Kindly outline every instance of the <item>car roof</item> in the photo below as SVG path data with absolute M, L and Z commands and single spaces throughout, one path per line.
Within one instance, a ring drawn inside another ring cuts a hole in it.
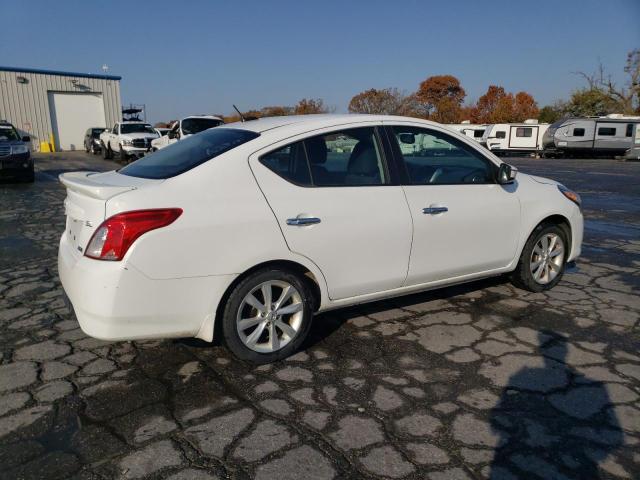
M 286 116 L 264 117 L 254 120 L 225 124 L 223 128 L 235 128 L 253 131 L 259 133 L 287 126 L 306 127 L 310 129 L 329 127 L 335 125 L 360 122 L 381 122 L 385 121 L 390 122 L 396 121 L 401 122 L 417 122 L 434 125 L 440 125 L 427 120 L 410 117 L 406 117 L 387 115 L 351 114 L 310 114 L 308 115 L 296 115 Z

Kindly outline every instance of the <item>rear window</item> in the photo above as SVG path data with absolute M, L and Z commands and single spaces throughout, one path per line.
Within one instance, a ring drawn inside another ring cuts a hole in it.
M 211 159 L 258 137 L 258 133 L 246 130 L 223 128 L 215 128 L 193 135 L 144 157 L 120 169 L 119 173 L 130 176 L 153 179 L 163 179 L 173 177 L 185 172 Z

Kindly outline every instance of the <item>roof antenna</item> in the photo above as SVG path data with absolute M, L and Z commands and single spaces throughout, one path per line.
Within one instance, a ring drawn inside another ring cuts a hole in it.
M 233 107 L 239 115 L 241 120 L 241 122 L 245 122 L 245 118 L 238 108 L 237 108 L 235 104 L 232 104 Z

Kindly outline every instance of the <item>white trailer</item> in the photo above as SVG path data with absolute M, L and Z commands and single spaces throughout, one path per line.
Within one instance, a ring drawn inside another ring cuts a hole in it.
M 489 124 L 473 124 L 467 120 L 459 124 L 446 124 L 445 126 L 453 130 L 461 133 L 479 142 L 481 141 L 484 134 Z
M 538 153 L 542 151 L 543 147 L 543 137 L 550 125 L 546 123 L 540 125 L 536 119 L 530 119 L 520 123 L 510 123 L 489 125 L 485 131 L 481 141 L 489 150 L 498 155 L 521 153 Z

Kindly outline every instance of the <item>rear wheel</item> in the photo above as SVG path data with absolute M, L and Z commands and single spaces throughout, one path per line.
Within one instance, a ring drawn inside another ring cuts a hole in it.
M 101 144 L 101 147 L 103 159 L 107 160 L 111 158 L 110 154 L 110 150 L 108 146 L 103 144 Z
M 513 283 L 520 288 L 535 292 L 539 292 L 553 288 L 561 279 L 564 273 L 568 249 L 566 235 L 558 225 L 539 225 L 532 234 L 525 245 L 516 269 L 512 274 Z
M 226 344 L 233 354 L 243 360 L 259 364 L 268 363 L 288 357 L 298 349 L 308 333 L 313 313 L 313 296 L 305 281 L 296 274 L 280 269 L 265 269 L 253 273 L 235 286 L 226 303 L 222 320 L 222 332 Z

